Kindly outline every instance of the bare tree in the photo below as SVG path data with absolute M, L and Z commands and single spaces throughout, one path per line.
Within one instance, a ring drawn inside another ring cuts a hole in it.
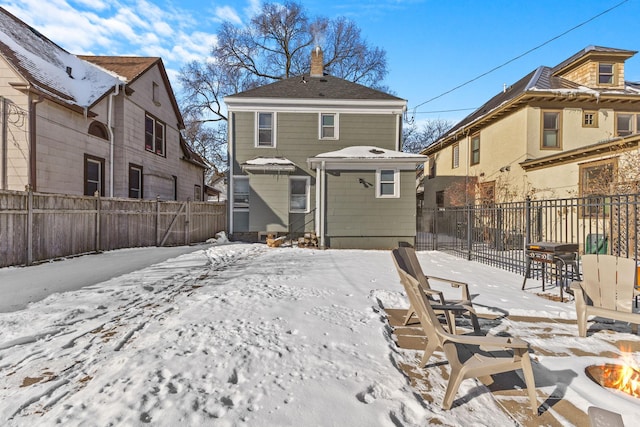
M 418 128 L 415 124 L 411 124 L 405 127 L 403 131 L 403 151 L 413 153 L 419 153 L 427 147 L 435 142 L 453 126 L 453 122 L 442 119 L 434 119 L 424 122 L 422 126 Z
M 386 73 L 386 52 L 380 48 L 370 47 L 362 37 L 359 28 L 351 21 L 345 18 L 329 19 L 321 17 L 310 19 L 301 3 L 286 1 L 282 3 L 264 3 L 259 13 L 244 27 L 239 27 L 230 22 L 223 22 L 217 35 L 217 43 L 212 49 L 212 57 L 206 61 L 190 63 L 182 69 L 179 77 L 184 91 L 181 107 L 185 116 L 185 122 L 192 120 L 198 122 L 192 128 L 200 130 L 194 134 L 203 140 L 187 140 L 193 146 L 206 143 L 207 137 L 216 148 L 210 151 L 214 153 L 218 152 L 220 130 L 218 126 L 227 123 L 227 114 L 223 101 L 223 97 L 264 84 L 309 72 L 311 51 L 314 45 L 322 46 L 324 53 L 324 66 L 332 75 L 382 90 L 386 89 L 381 83 Z M 215 165 L 217 159 L 206 158 Z M 192 132 L 186 132 L 190 139 Z M 217 128 L 209 131 L 207 127 Z

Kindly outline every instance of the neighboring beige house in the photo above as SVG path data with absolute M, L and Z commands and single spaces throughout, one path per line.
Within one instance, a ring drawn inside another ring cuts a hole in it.
M 400 152 L 402 129 L 402 115 L 406 108 L 406 100 L 339 78 L 323 74 L 322 51 L 318 47 L 312 52 L 311 74 L 293 77 L 226 97 L 225 102 L 229 112 L 229 231 L 235 238 L 258 239 L 267 233 L 291 235 L 316 232 L 320 247 L 343 248 L 392 248 L 403 242 L 414 243 L 416 234 L 415 189 L 415 165 L 425 161 L 425 156 Z
M 67 52 L 5 10 L 0 7 L 0 106 L 2 114 L 0 124 L 0 189 L 22 191 L 29 187 L 38 192 L 91 195 L 97 192 L 106 197 L 157 198 L 164 200 L 204 200 L 204 172 L 206 167 L 202 159 L 188 148 L 180 134 L 184 124 L 162 62 L 159 58 L 77 56 Z
M 589 46 L 554 67 L 539 67 L 488 101 L 484 105 L 457 124 L 435 143 L 421 152 L 430 157 L 425 166 L 424 191 L 424 208 L 432 208 L 482 202 L 486 203 L 520 201 L 528 197 L 539 199 L 596 195 L 605 191 L 616 191 L 610 186 L 614 181 L 637 180 L 639 176 L 618 176 L 622 170 L 638 169 L 638 144 L 640 140 L 640 83 L 625 82 L 625 61 L 634 55 L 635 51 L 593 46 Z

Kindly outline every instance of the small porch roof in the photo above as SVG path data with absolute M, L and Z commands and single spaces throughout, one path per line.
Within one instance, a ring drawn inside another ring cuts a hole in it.
M 351 146 L 332 152 L 322 153 L 307 159 L 307 163 L 312 169 L 316 169 L 324 163 L 324 167 L 328 170 L 335 169 L 344 169 L 345 167 L 361 169 L 369 169 L 379 167 L 395 167 L 403 169 L 415 169 L 416 164 L 426 161 L 428 157 L 424 155 L 403 152 L 381 148 L 373 146 Z
M 283 157 L 258 157 L 247 161 L 240 166 L 244 172 L 262 172 L 267 171 L 288 172 L 292 172 L 296 170 L 296 164 L 290 160 Z

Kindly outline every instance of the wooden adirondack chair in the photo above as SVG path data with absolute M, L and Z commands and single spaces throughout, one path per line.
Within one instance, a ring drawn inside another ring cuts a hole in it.
M 582 256 L 582 281 L 575 281 L 571 283 L 571 288 L 574 292 L 576 307 L 578 330 L 581 337 L 586 337 L 588 316 L 592 315 L 631 323 L 633 333 L 637 333 L 638 325 L 640 321 L 640 313 L 633 313 L 633 303 L 635 283 L 636 264 L 633 259 L 623 258 L 610 255 L 591 254 Z
M 422 269 L 414 249 L 409 247 L 399 247 L 392 251 L 395 260 L 397 258 L 401 259 L 405 270 L 416 280 L 420 283 L 422 289 L 431 290 L 430 281 L 444 282 L 455 288 L 460 288 L 461 292 L 461 298 L 454 300 L 446 300 L 442 299 L 439 304 L 432 306 L 436 313 L 446 315 L 448 322 L 449 332 L 455 333 L 455 316 L 469 316 L 475 333 L 480 333 L 480 328 L 475 310 L 473 308 L 467 284 L 462 282 L 438 277 L 425 275 Z M 408 324 L 409 320 L 415 311 L 412 305 L 409 306 L 404 325 Z M 429 299 L 433 300 L 433 295 L 427 295 Z
M 409 289 L 416 313 L 427 336 L 428 344 L 423 361 L 439 348 L 443 350 L 451 368 L 450 376 L 441 407 L 446 410 L 451 408 L 453 400 L 462 381 L 468 378 L 478 378 L 482 380 L 493 374 L 522 369 L 532 411 L 537 414 L 537 405 L 534 376 L 528 351 L 528 343 L 518 338 L 508 337 L 457 335 L 446 332 L 438 320 L 427 296 L 427 292 L 435 292 L 420 289 L 421 285 L 405 270 L 399 267 L 398 271 L 405 288 Z

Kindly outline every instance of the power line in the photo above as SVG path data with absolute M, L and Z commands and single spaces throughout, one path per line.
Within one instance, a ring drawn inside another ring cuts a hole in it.
M 445 92 L 419 104 L 412 109 L 415 111 L 419 107 L 439 98 L 469 84 L 513 62 L 542 47 L 579 28 L 607 13 L 617 8 L 629 0 L 623 0 L 623 1 L 575 26 L 552 38 L 535 47 L 530 49 L 523 53 L 509 60 L 502 64 L 491 69 Z
M 454 112 L 463 111 L 476 110 L 477 108 L 478 107 L 475 107 L 471 108 L 464 108 L 456 109 L 442 110 L 422 111 L 414 111 L 413 114 L 430 114 L 441 113 Z

